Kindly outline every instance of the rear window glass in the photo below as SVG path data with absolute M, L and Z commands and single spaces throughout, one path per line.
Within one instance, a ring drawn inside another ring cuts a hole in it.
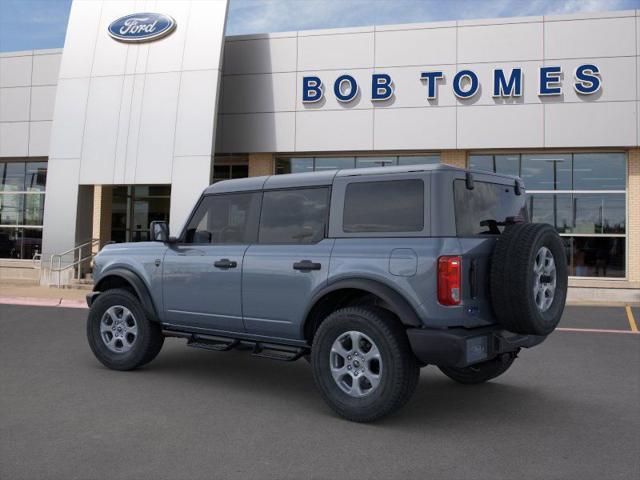
M 503 231 L 505 222 L 508 217 L 520 216 L 528 220 L 525 195 L 516 196 L 512 186 L 475 181 L 473 190 L 467 189 L 465 180 L 454 180 L 454 193 L 457 236 L 470 236 L 486 234 L 497 234 Z
M 346 189 L 343 222 L 343 232 L 348 233 L 381 232 L 418 232 L 424 229 L 424 181 L 416 179 L 410 180 L 379 181 L 371 182 L 358 182 L 350 183 Z

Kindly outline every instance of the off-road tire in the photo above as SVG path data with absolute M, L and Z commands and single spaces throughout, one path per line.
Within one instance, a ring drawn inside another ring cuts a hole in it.
M 395 316 L 383 308 L 368 306 L 358 306 L 340 309 L 334 312 L 323 321 L 314 337 L 311 356 L 311 363 L 315 381 L 321 395 L 325 401 L 338 415 L 355 422 L 370 422 L 381 418 L 399 409 L 409 400 L 417 385 L 419 378 L 419 367 L 411 348 L 404 328 Z M 366 397 L 354 398 L 341 390 L 332 376 L 330 368 L 330 353 L 333 343 L 338 337 L 346 332 L 355 330 L 363 333 L 374 341 L 380 352 L 383 367 L 379 386 Z
M 508 226 L 498 239 L 491 258 L 490 279 L 490 291 L 493 308 L 496 318 L 504 328 L 514 333 L 538 335 L 548 335 L 555 329 L 561 317 L 565 305 L 568 283 L 568 274 L 564 244 L 554 228 L 549 224 L 529 223 L 523 223 Z M 536 304 L 534 290 L 535 275 L 533 269 L 537 253 L 541 247 L 545 247 L 552 252 L 556 270 L 556 281 L 553 301 L 546 311 L 541 311 Z
M 472 385 L 486 382 L 499 376 L 506 372 L 513 363 L 516 357 L 514 354 L 503 354 L 497 358 L 471 366 L 461 368 L 451 367 L 438 367 L 447 377 L 459 383 L 467 385 Z
M 108 368 L 116 370 L 131 370 L 147 364 L 157 356 L 163 346 L 164 338 L 159 325 L 149 319 L 138 299 L 129 291 L 122 289 L 112 289 L 104 292 L 99 295 L 92 305 L 87 320 L 87 337 L 91 350 L 99 361 Z M 126 307 L 134 315 L 138 330 L 137 337 L 130 350 L 123 353 L 117 353 L 109 350 L 102 339 L 100 331 L 100 323 L 107 309 L 115 305 Z

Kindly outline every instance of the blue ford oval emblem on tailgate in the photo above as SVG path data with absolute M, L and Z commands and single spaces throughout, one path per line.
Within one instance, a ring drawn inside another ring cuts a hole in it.
M 109 35 L 115 39 L 124 42 L 141 42 L 155 40 L 163 37 L 169 34 L 175 29 L 176 23 L 174 19 L 168 15 L 153 13 L 137 13 L 122 17 L 116 20 L 109 25 L 108 30 Z

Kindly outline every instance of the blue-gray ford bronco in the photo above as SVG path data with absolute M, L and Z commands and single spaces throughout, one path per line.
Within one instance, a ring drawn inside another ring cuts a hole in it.
M 109 244 L 95 257 L 94 290 L 88 297 L 87 335 L 91 349 L 100 362 L 114 370 L 130 370 L 145 365 L 159 354 L 165 337 L 185 338 L 189 346 L 219 351 L 241 348 L 261 357 L 289 361 L 303 357 L 309 361 L 319 393 L 336 413 L 352 421 L 371 422 L 398 409 L 409 400 L 418 382 L 420 368 L 432 364 L 458 383 L 477 384 L 499 376 L 511 366 L 521 349 L 538 345 L 555 329 L 563 311 L 567 289 L 566 253 L 560 237 L 550 225 L 529 222 L 525 188 L 519 178 L 440 165 L 343 170 L 238 179 L 215 183 L 204 191 L 182 230 L 172 237 L 164 221 L 150 224 L 152 242 Z

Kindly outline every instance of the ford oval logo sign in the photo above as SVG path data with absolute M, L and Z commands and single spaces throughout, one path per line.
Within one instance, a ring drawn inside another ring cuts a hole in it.
M 133 43 L 150 41 L 159 39 L 171 33 L 176 28 L 176 23 L 174 19 L 168 15 L 153 13 L 136 13 L 119 18 L 111 23 L 108 28 L 108 32 L 111 37 L 119 41 Z

